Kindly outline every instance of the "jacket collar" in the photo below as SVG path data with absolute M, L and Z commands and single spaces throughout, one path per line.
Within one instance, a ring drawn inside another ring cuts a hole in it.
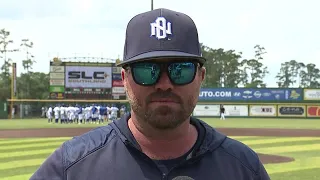
M 198 132 L 198 139 L 194 148 L 194 155 L 199 155 L 204 153 L 210 150 L 212 151 L 220 146 L 222 142 L 226 139 L 226 136 L 218 132 L 213 128 L 209 125 L 203 121 L 193 117 L 190 118 L 190 123 L 194 125 L 197 128 Z M 117 133 L 122 141 L 126 144 L 130 144 L 134 146 L 138 149 L 141 150 L 141 149 L 130 130 L 128 126 L 128 120 L 130 119 L 131 115 L 130 113 L 127 113 L 119 120 L 114 121 L 111 125 Z

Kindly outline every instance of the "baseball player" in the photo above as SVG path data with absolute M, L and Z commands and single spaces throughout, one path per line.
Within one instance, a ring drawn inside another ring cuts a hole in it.
M 58 104 L 54 107 L 53 112 L 54 110 L 55 122 L 55 123 L 59 123 L 60 113 L 60 105 Z
M 74 111 L 74 120 L 75 122 L 73 123 L 80 124 L 79 115 L 80 110 L 79 105 L 76 105 L 73 107 Z
M 107 105 L 107 116 L 108 120 L 111 120 L 111 109 L 110 105 Z
M 67 122 L 67 117 L 66 108 L 67 108 L 63 103 L 60 108 L 60 123 L 62 124 Z
M 52 118 L 53 112 L 53 110 L 51 106 L 49 106 L 47 113 L 48 123 L 52 123 L 52 120 L 53 116 Z
M 157 9 L 134 16 L 127 24 L 123 61 L 117 65 L 122 67 L 121 75 L 132 111 L 119 120 L 110 123 L 67 141 L 52 154 L 48 158 L 32 176 L 30 180 L 43 179 L 65 179 L 74 180 L 97 179 L 120 180 L 176 180 L 180 179 L 213 180 L 266 180 L 270 179 L 257 154 L 247 146 L 219 132 L 201 120 L 190 116 L 197 104 L 200 88 L 206 73 L 205 65 L 206 59 L 202 57 L 196 25 L 188 15 L 167 9 Z
M 118 107 L 115 107 L 117 106 L 113 104 L 111 107 L 111 119 L 112 121 L 117 120 L 118 116 L 118 111 L 119 111 Z
M 99 107 L 99 124 L 102 123 L 104 123 L 104 116 L 106 109 L 106 107 L 102 105 Z
M 96 121 L 96 120 L 98 116 L 97 117 L 98 113 L 97 115 L 98 110 L 96 106 L 95 105 L 94 103 L 91 107 L 91 113 L 92 123 L 94 123 L 95 125 Z
M 85 115 L 86 123 L 90 123 L 91 117 L 91 107 L 88 105 L 86 105 L 85 111 Z
M 225 120 L 225 109 L 223 105 L 220 105 L 220 118 L 221 120 Z
M 79 111 L 78 112 L 78 120 L 79 122 L 77 123 L 81 124 L 84 123 L 83 110 L 82 106 L 80 104 L 78 107 Z
M 120 118 L 121 118 L 125 115 L 126 111 L 125 105 L 122 105 L 120 109 Z

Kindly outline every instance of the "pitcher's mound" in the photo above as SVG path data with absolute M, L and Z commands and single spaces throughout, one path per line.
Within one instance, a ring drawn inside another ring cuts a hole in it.
M 282 163 L 294 161 L 294 158 L 290 157 L 280 156 L 276 155 L 262 154 L 258 154 L 259 157 L 263 164 L 269 164 Z

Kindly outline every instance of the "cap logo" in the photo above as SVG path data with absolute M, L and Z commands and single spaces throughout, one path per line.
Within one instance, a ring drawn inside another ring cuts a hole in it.
M 171 22 L 167 21 L 164 17 L 159 17 L 154 21 L 156 22 L 150 23 L 151 27 L 151 37 L 154 36 L 159 40 L 161 39 L 165 39 L 169 36 L 167 35 L 172 35 Z M 170 40 L 169 38 L 168 40 Z

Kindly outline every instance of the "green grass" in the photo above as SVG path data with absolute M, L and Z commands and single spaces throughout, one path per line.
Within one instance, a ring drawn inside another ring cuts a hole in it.
M 214 127 L 221 127 L 246 128 L 272 128 L 293 129 L 320 129 L 320 119 L 316 120 L 316 119 L 287 119 L 259 118 L 232 118 L 225 120 L 225 121 L 214 118 L 202 118 L 202 121 L 203 120 L 209 124 Z
M 203 118 L 207 123 L 214 127 L 225 127 L 248 128 L 273 128 L 296 129 L 320 129 L 320 120 L 312 119 L 285 119 L 257 118 L 256 119 L 250 118 L 227 118 L 227 120 L 223 121 L 216 118 Z M 44 128 L 68 128 L 91 127 L 96 127 L 101 125 L 95 124 L 78 125 L 76 124 L 48 124 L 46 119 L 35 119 L 31 120 L 23 119 L 21 120 L 16 119 L 12 120 L 0 120 L 0 129 L 21 129 Z
M 45 128 L 70 128 L 89 127 L 97 127 L 102 125 L 96 124 L 85 124 L 80 125 L 76 124 L 49 124 L 47 121 L 47 119 L 15 119 L 13 120 L 0 120 L 0 129 L 26 129 Z
M 251 136 L 249 137 L 237 136 L 232 137 L 246 144 L 259 153 L 273 154 L 292 157 L 296 160 L 288 163 L 274 164 L 267 164 L 265 166 L 272 180 L 299 180 L 303 179 L 310 180 L 316 180 L 320 179 L 320 137 L 263 137 Z M 63 137 L 59 138 L 26 138 L 4 139 L 0 139 L 0 180 L 17 180 L 28 179 L 32 174 L 51 153 L 70 137 Z M 225 122 L 216 118 L 206 118 L 205 121 L 213 127 L 255 128 L 275 128 L 298 129 L 320 129 L 320 120 L 296 119 L 271 119 L 267 118 L 259 119 L 244 119 L 228 118 Z M 46 119 L 36 119 L 32 120 L 0 120 L 0 129 L 21 129 L 44 128 L 68 128 L 91 127 L 96 127 L 101 125 L 93 124 L 80 125 L 74 124 L 48 124 Z
M 237 136 L 232 138 L 237 139 L 252 148 L 259 153 L 274 154 L 296 158 L 295 161 L 287 163 L 275 164 L 270 164 L 264 165 L 270 175 L 272 180 L 300 180 L 304 179 L 309 180 L 316 180 L 320 179 L 320 174 L 318 173 L 320 169 L 320 137 L 303 137 L 299 138 L 295 137 L 245 137 Z M 0 179 L 15 180 L 29 179 L 29 178 L 47 157 L 66 140 L 71 139 L 68 137 L 64 137 L 62 138 L 37 138 L 15 139 L 2 139 L 0 142 Z
M 320 174 L 318 173 L 320 169 L 320 137 L 265 137 L 254 139 L 242 139 L 238 137 L 234 137 L 237 139 L 246 144 L 257 152 L 267 154 L 272 154 L 290 157 L 292 157 L 296 160 L 288 163 L 270 164 L 265 165 L 266 168 L 271 177 L 272 180 L 300 180 L 304 179 L 309 180 L 316 180 L 320 179 Z

